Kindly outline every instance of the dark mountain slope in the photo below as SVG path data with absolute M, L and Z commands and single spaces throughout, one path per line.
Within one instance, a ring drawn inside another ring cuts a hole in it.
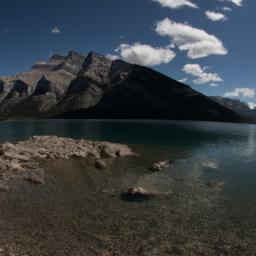
M 162 119 L 179 119 L 200 120 L 223 121 L 237 122 L 243 120 L 240 116 L 187 86 L 161 74 L 153 70 L 147 68 L 134 65 L 131 72 L 125 80 L 119 81 L 106 90 L 102 98 L 98 104 L 93 107 L 86 109 L 80 109 L 73 111 L 67 112 L 57 116 L 59 118 L 139 118 Z

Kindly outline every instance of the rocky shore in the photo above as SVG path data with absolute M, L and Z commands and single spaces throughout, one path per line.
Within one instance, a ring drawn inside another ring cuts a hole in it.
M 82 139 L 78 140 L 53 136 L 34 136 L 25 141 L 21 141 L 16 143 L 8 143 L 0 144 L 0 191 L 9 191 L 8 182 L 11 178 L 16 177 L 23 178 L 33 183 L 42 184 L 44 183 L 44 169 L 40 164 L 40 160 L 45 159 L 62 159 L 66 160 L 68 159 L 94 157 L 96 159 L 113 158 L 118 157 L 135 155 L 131 148 L 125 145 L 106 142 L 87 141 Z

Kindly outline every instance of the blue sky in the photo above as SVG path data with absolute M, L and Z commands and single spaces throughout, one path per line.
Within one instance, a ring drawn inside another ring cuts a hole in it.
M 256 19 L 256 0 L 71 0 L 37 0 L 10 0 L 1 2 L 0 31 L 0 75 L 9 75 L 28 70 L 35 61 L 47 59 L 52 53 L 65 54 L 70 50 L 86 53 L 92 50 L 104 54 L 109 54 L 136 63 L 147 65 L 175 79 L 183 79 L 195 89 L 209 95 L 224 95 L 241 99 L 245 101 L 256 103 L 256 53 L 254 48 L 256 44 L 256 35 L 255 31 Z

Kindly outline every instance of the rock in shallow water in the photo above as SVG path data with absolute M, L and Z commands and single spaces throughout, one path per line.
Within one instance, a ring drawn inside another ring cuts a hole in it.
M 225 183 L 226 182 L 222 181 L 213 180 L 211 181 L 206 182 L 206 185 L 211 188 L 216 189 L 223 187 L 225 184 Z
M 167 160 L 165 161 L 161 161 L 154 163 L 152 167 L 149 169 L 156 172 L 162 171 L 169 167 L 170 166 L 172 162 Z
M 6 185 L 2 184 L 0 184 L 0 193 L 3 192 L 9 192 L 10 188 Z
M 32 183 L 37 184 L 44 184 L 45 181 L 44 176 L 44 171 L 40 171 L 42 172 L 34 172 L 36 173 L 30 172 L 25 174 L 24 177 L 26 180 Z
M 100 159 L 98 159 L 97 161 L 96 159 L 95 166 L 96 168 L 102 170 L 106 169 L 107 168 L 107 164 L 104 160 Z
M 143 201 L 151 199 L 156 197 L 160 194 L 158 194 L 154 192 L 149 191 L 141 187 L 132 187 L 134 188 L 129 188 L 128 191 L 121 194 L 121 199 L 125 201 Z
M 214 169 L 215 170 L 219 169 L 219 166 L 217 162 L 206 160 L 202 161 L 201 160 L 201 165 L 206 168 L 210 169 Z

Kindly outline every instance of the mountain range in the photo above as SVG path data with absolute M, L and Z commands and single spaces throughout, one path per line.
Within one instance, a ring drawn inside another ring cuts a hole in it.
M 47 62 L 38 62 L 33 65 L 30 71 L 20 73 L 12 77 L 0 77 L 0 119 L 45 118 L 114 118 L 126 119 L 130 118 L 151 119 L 203 120 L 212 121 L 243 122 L 247 119 L 223 104 L 194 90 L 188 86 L 149 68 L 137 65 L 130 64 L 122 60 L 112 60 L 102 55 L 92 52 L 86 55 L 71 51 L 67 56 L 53 55 Z
M 216 97 L 209 97 L 218 103 L 224 106 L 237 113 L 241 116 L 247 119 L 249 119 L 256 120 L 256 109 L 251 109 L 248 105 L 248 103 L 240 101 L 239 99 L 234 99 L 226 98 L 218 96 L 214 96 Z

